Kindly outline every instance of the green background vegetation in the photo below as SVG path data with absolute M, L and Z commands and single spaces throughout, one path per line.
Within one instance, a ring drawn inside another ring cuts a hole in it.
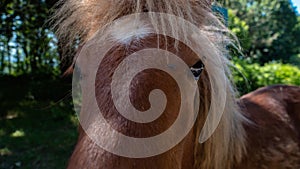
M 64 46 L 64 42 L 58 42 L 46 21 L 51 14 L 51 9 L 57 0 L 1 0 L 0 5 L 0 83 L 0 169 L 17 168 L 64 168 L 71 153 L 77 137 L 77 122 L 75 114 L 72 108 L 70 77 L 61 77 L 62 72 L 66 70 L 69 60 L 59 61 L 63 54 L 60 48 Z M 233 47 L 228 47 L 232 55 L 232 62 L 236 65 L 232 69 L 237 87 L 242 95 L 263 86 L 274 84 L 285 84 L 300 85 L 300 17 L 296 12 L 290 0 L 221 0 L 218 2 L 228 9 L 229 17 L 225 19 L 230 29 L 239 39 L 243 55 Z M 69 54 L 74 53 L 72 48 Z

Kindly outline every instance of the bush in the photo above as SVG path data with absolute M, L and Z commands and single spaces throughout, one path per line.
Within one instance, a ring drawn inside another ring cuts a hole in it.
M 293 65 L 298 66 L 300 69 L 300 54 L 296 55 L 295 55 L 291 57 L 290 56 L 289 63 L 291 63 Z
M 241 60 L 234 60 L 233 62 L 237 69 L 233 69 L 234 80 L 235 82 L 237 87 L 241 94 L 244 94 L 254 90 L 260 87 L 275 84 L 280 84 L 299 85 L 300 87 L 300 70 L 298 67 L 288 64 L 286 64 L 275 62 L 268 63 L 263 66 L 261 66 L 257 63 L 253 64 L 249 64 L 245 61 Z

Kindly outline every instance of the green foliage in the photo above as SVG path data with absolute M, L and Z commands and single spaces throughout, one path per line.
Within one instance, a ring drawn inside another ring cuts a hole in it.
M 241 44 L 242 48 L 247 49 L 251 46 L 251 36 L 249 36 L 249 25 L 244 21 L 243 21 L 237 17 L 236 16 L 236 12 L 230 9 L 228 10 L 229 18 L 229 29 L 238 37 Z
M 238 70 L 234 70 L 234 80 L 236 84 L 239 91 L 243 94 L 247 93 L 256 89 L 260 87 L 275 84 L 283 84 L 298 85 L 300 86 L 300 68 L 289 64 L 285 64 L 277 62 L 268 63 L 263 66 L 261 66 L 258 64 L 250 64 L 245 61 L 236 59 L 233 62 Z
M 243 21 L 237 17 L 236 16 L 236 11 L 229 9 L 228 12 L 228 26 L 229 28 L 232 32 L 234 34 L 237 36 L 240 43 L 242 49 L 249 49 L 251 45 L 251 36 L 249 36 L 249 25 L 244 21 Z M 231 51 L 232 55 L 236 56 L 240 56 L 242 54 L 234 47 L 229 47 L 230 51 Z
M 289 63 L 291 63 L 291 64 L 299 67 L 300 69 L 300 54 L 296 55 L 295 55 L 290 58 Z
M 237 36 L 240 41 L 245 57 L 242 58 L 236 50 L 233 50 L 233 62 L 239 70 L 234 70 L 234 79 L 238 88 L 243 95 L 260 87 L 275 84 L 287 84 L 300 85 L 300 16 L 297 16 L 295 9 L 293 8 L 290 0 L 272 1 L 274 0 L 221 0 L 220 2 L 226 6 L 229 10 L 229 29 Z
M 15 0 L 4 0 L 3 4 L 1 1 L 0 10 L 1 23 L 0 32 L 0 74 L 20 75 L 26 73 L 30 73 L 39 74 L 44 73 L 51 74 L 53 70 L 58 71 L 58 54 L 56 48 L 56 43 L 51 32 L 45 23 L 49 15 L 49 10 L 55 1 L 55 0 Z
M 262 65 L 267 62 L 277 60 L 287 63 L 292 56 L 299 54 L 300 44 L 300 21 L 298 16 L 298 19 L 295 9 L 292 5 L 290 0 L 282 0 L 278 1 L 270 0 L 232 0 L 230 1 L 226 0 L 224 3 L 227 8 L 230 9 L 229 22 L 229 26 L 232 31 L 236 33 L 241 42 L 246 57 L 250 57 L 254 61 Z

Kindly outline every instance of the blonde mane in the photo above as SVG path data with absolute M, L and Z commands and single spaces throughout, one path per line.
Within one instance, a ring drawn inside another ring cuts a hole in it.
M 55 12 L 51 20 L 54 21 L 53 27 L 56 31 L 56 34 L 60 41 L 64 42 L 68 45 L 73 45 L 78 39 L 82 43 L 86 42 L 95 32 L 119 18 L 131 14 L 143 12 L 157 12 L 166 13 L 181 17 L 197 25 L 203 25 L 203 21 L 211 14 L 209 7 L 209 0 L 202 1 L 190 0 L 171 0 L 173 1 L 161 0 L 157 1 L 151 0 L 110 0 L 112 1 L 104 0 L 61 0 L 57 3 Z M 150 16 L 153 25 L 157 25 L 158 23 L 157 17 Z M 175 33 L 176 29 L 174 29 Z
M 246 121 L 239 111 L 235 98 L 236 93 L 231 81 L 231 74 L 228 67 L 230 63 L 228 60 L 228 54 L 225 48 L 227 43 L 231 43 L 229 36 L 230 32 L 212 12 L 210 8 L 210 0 L 61 0 L 58 4 L 58 9 L 53 17 L 57 38 L 67 46 L 71 46 L 79 40 L 82 45 L 86 42 L 99 30 L 105 27 L 120 17 L 135 13 L 148 12 L 150 16 L 151 20 L 150 24 L 154 26 L 160 24 L 172 29 L 172 34 L 177 37 L 180 31 L 177 25 L 160 18 L 152 16 L 150 12 L 168 13 L 185 19 L 199 27 L 202 35 L 193 40 L 198 42 L 211 44 L 214 48 L 207 48 L 203 47 L 202 50 L 208 60 L 220 59 L 224 65 L 227 87 L 225 90 L 227 93 L 224 113 L 217 129 L 210 139 L 201 144 L 196 141 L 197 149 L 194 154 L 197 160 L 196 169 L 230 169 L 234 163 L 240 161 L 245 151 L 245 132 L 242 123 Z M 208 108 L 210 103 L 209 96 L 205 96 L 204 100 L 206 105 L 204 112 L 199 118 L 205 118 L 208 112 Z M 197 128 L 197 133 L 199 137 L 202 121 L 198 119 Z M 214 90 L 208 86 L 204 85 L 202 91 L 210 91 Z M 212 72 L 216 79 L 222 75 Z M 204 66 L 218 66 L 211 63 Z M 205 80 L 209 81 L 210 76 Z M 211 71 L 215 68 L 210 67 Z M 129 27 L 131 23 L 127 23 Z

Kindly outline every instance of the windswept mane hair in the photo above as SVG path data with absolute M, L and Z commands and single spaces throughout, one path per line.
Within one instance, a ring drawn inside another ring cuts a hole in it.
M 151 16 L 151 12 L 165 13 L 181 17 L 200 27 L 213 24 L 218 25 L 219 28 L 222 27 L 223 31 L 227 31 L 226 29 L 212 13 L 211 8 L 211 0 L 138 0 L 60 0 L 54 8 L 55 12 L 51 19 L 54 30 L 59 41 L 68 46 L 72 46 L 76 42 L 84 43 L 97 31 L 120 17 L 132 14 L 144 12 L 149 12 L 152 24 L 153 25 L 157 25 L 159 21 L 155 17 Z M 176 33 L 176 29 L 174 29 L 174 33 Z
M 245 133 L 241 123 L 246 120 L 239 112 L 236 104 L 235 95 L 235 90 L 231 82 L 230 69 L 226 66 L 231 64 L 227 59 L 228 53 L 226 50 L 226 44 L 231 43 L 230 32 L 218 18 L 213 13 L 211 9 L 211 0 L 60 0 L 56 7 L 57 9 L 53 16 L 54 26 L 58 40 L 64 44 L 66 50 L 76 42 L 83 44 L 89 40 L 96 32 L 110 24 L 115 20 L 123 16 L 144 12 L 148 12 L 151 20 L 150 24 L 154 26 L 160 23 L 168 28 L 172 28 L 172 34 L 177 38 L 177 25 L 162 19 L 162 23 L 156 18 L 151 16 L 151 12 L 165 13 L 183 18 L 188 21 L 196 25 L 201 31 L 201 35 L 195 41 L 203 44 L 208 43 L 208 47 L 213 46 L 213 48 L 205 48 L 201 49 L 207 58 L 212 61 L 215 59 L 221 60 L 224 65 L 227 83 L 227 88 L 223 89 L 227 92 L 225 108 L 220 124 L 216 131 L 210 139 L 197 147 L 202 151 L 193 155 L 197 158 L 197 167 L 203 169 L 227 169 L 232 168 L 232 164 L 241 160 L 242 156 L 245 151 Z M 216 79 L 222 75 L 212 72 Z M 215 64 L 209 64 L 205 66 L 211 66 Z M 205 116 L 209 112 L 206 109 Z

